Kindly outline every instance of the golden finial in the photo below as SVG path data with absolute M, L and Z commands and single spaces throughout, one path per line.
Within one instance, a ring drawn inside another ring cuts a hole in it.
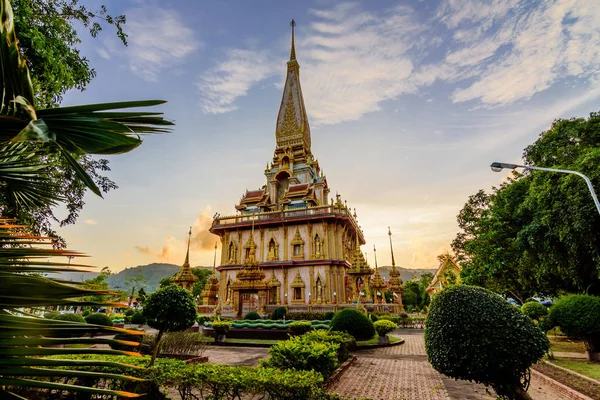
M 294 29 L 296 25 L 296 23 L 294 19 L 292 19 L 290 23 L 290 25 L 292 28 L 292 37 L 291 46 L 290 61 L 295 60 L 296 60 L 295 46 L 294 43 Z
M 392 266 L 394 269 L 395 265 L 393 249 L 392 240 L 392 235 L 390 227 L 388 227 L 388 233 L 390 241 L 391 256 L 392 260 Z

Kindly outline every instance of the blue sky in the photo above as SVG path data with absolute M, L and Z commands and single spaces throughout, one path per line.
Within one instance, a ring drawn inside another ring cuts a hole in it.
M 129 47 L 123 47 L 108 28 L 94 40 L 82 31 L 82 50 L 98 73 L 85 92 L 70 92 L 63 104 L 157 98 L 169 101 L 159 109 L 176 124 L 173 134 L 147 137 L 143 145 L 132 153 L 111 158 L 111 177 L 121 188 L 100 199 L 88 194 L 79 224 L 61 229 L 71 248 L 89 253 L 93 264 L 117 270 L 151 262 L 183 263 L 188 226 L 193 226 L 191 262 L 196 265 L 211 265 L 215 237 L 207 232 L 214 214 L 231 215 L 244 190 L 260 188 L 265 182 L 263 171 L 275 148 L 275 125 L 290 48 L 290 19 L 296 19 L 296 47 L 303 91 L 311 125 L 313 153 L 323 168 L 333 193 L 338 191 L 356 211 L 366 237 L 370 263 L 374 243 L 379 250 L 379 265 L 390 264 L 387 225 L 393 232 L 395 258 L 399 266 L 413 268 L 436 268 L 436 256 L 447 250 L 457 231 L 456 216 L 471 193 L 499 184 L 505 176 L 490 171 L 491 161 L 519 162 L 524 147 L 530 143 L 557 118 L 584 116 L 600 109 L 600 2 L 593 0 L 535 1 L 529 0 L 470 0 L 349 2 L 327 1 L 154 1 L 114 0 L 105 2 L 112 14 L 126 13 Z

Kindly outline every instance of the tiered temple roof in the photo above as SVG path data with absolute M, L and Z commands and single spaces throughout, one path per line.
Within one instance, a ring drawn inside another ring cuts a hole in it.
M 181 270 L 177 274 L 172 280 L 176 284 L 186 289 L 191 290 L 193 286 L 198 279 L 193 273 L 190 266 L 189 261 L 189 251 L 191 236 L 191 226 L 190 228 L 188 238 L 188 242 L 186 256 L 183 264 Z

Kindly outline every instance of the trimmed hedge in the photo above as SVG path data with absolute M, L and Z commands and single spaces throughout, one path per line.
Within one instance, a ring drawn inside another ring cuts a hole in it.
M 86 323 L 86 321 L 82 315 L 75 313 L 70 313 L 66 314 L 60 314 L 51 319 L 63 321 L 67 321 L 81 323 Z
M 329 319 L 327 318 L 326 317 L 326 313 L 308 312 L 299 312 L 295 313 L 289 313 L 286 315 L 286 319 L 293 320 L 319 320 L 323 321 Z
M 131 323 L 133 324 L 142 325 L 146 324 L 147 320 L 145 316 L 143 315 L 141 311 L 136 311 L 131 317 Z
M 89 324 L 92 324 L 106 326 L 113 326 L 113 322 L 112 319 L 105 314 L 101 313 L 92 313 L 85 317 L 85 321 Z
M 328 313 L 327 311 L 324 315 L 325 320 L 329 320 L 333 319 L 333 318 L 335 314 L 334 312 L 330 311 Z
M 48 311 L 44 313 L 44 318 L 47 319 L 54 319 L 60 315 L 61 315 L 60 312 L 56 311 Z
M 275 368 L 283 370 L 314 371 L 320 373 L 326 380 L 336 370 L 339 365 L 338 356 L 339 344 L 330 342 L 319 342 L 309 341 L 302 336 L 296 336 L 284 341 L 279 341 L 269 349 L 270 358 L 266 360 L 261 360 L 260 364 L 262 367 Z
M 301 335 L 305 333 L 310 331 L 312 326 L 310 322 L 300 321 L 291 322 L 288 326 L 291 331 L 296 334 Z
M 349 333 L 351 335 L 357 340 L 368 340 L 375 336 L 375 329 L 373 324 L 366 315 L 355 309 L 345 309 L 336 313 L 331 323 L 331 330 L 336 331 Z
M 231 323 L 223 321 L 214 321 L 211 326 L 218 335 L 224 335 L 228 333 L 231 328 Z
M 261 318 L 261 316 L 256 312 L 248 312 L 244 317 L 244 319 L 249 320 L 260 320 Z
M 135 310 L 133 309 L 127 309 L 124 314 L 126 316 L 130 317 L 134 315 L 135 314 Z
M 425 331 L 425 347 L 429 361 L 436 370 L 452 378 L 470 380 L 491 386 L 500 397 L 508 399 L 522 399 L 526 395 L 520 383 L 521 379 L 528 371 L 531 365 L 540 360 L 549 349 L 549 342 L 543 332 L 534 325 L 533 321 L 497 294 L 482 288 L 464 285 L 448 287 L 434 296 L 431 303 Z
M 562 332 L 571 337 L 575 337 L 584 341 L 586 350 L 594 352 L 600 351 L 600 297 L 587 295 L 570 295 L 559 298 L 551 308 L 547 323 L 552 327 L 558 326 Z
M 342 363 L 350 358 L 350 352 L 356 348 L 356 340 L 351 335 L 344 332 L 336 332 L 320 330 L 313 330 L 301 336 L 302 340 L 308 343 L 321 342 L 337 344 L 339 346 L 338 351 L 338 360 L 340 364 Z
M 534 300 L 534 301 L 527 302 L 522 305 L 520 309 L 522 312 L 533 320 L 538 320 L 544 316 L 548 315 L 548 311 L 546 307 L 538 302 Z
M 108 374 L 113 373 L 124 373 L 147 381 L 128 382 L 117 380 L 113 380 L 109 377 L 90 378 L 87 386 L 94 387 L 105 384 L 109 387 L 140 393 L 146 393 L 148 398 L 166 400 L 160 389 L 173 386 L 179 393 L 182 400 L 191 400 L 197 398 L 192 395 L 199 392 L 206 398 L 229 400 L 251 397 L 257 395 L 266 398 L 284 400 L 329 400 L 340 399 L 336 394 L 327 394 L 322 386 L 323 378 L 320 373 L 313 371 L 282 370 L 271 368 L 221 365 L 217 364 L 187 364 L 179 360 L 164 358 L 157 359 L 153 367 L 136 369 L 119 366 L 108 366 L 98 365 L 77 368 Z M 91 355 L 64 355 L 48 357 L 64 359 L 107 361 L 142 367 L 148 366 L 150 357 Z M 42 389 L 41 398 L 49 398 L 47 390 Z M 57 378 L 61 383 L 71 378 Z
M 380 337 L 384 337 L 389 333 L 393 331 L 398 328 L 397 324 L 391 321 L 383 319 L 374 322 L 374 327 L 376 331 Z
M 272 320 L 278 320 L 283 319 L 286 315 L 287 311 L 286 307 L 278 307 L 271 313 L 270 318 Z

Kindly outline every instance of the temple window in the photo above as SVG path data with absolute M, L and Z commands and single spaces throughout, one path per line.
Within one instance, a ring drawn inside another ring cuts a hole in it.
M 293 253 L 295 257 L 301 257 L 302 255 L 302 249 L 300 244 L 296 244 L 298 245 L 294 245 L 294 253 Z
M 250 250 L 251 249 L 247 248 L 245 250 L 245 259 L 248 259 L 250 255 Z
M 302 300 L 302 289 L 298 287 L 294 288 L 294 300 Z
M 269 242 L 268 243 L 268 248 L 267 261 L 278 261 L 279 259 L 278 249 L 278 245 L 274 238 L 271 238 Z

